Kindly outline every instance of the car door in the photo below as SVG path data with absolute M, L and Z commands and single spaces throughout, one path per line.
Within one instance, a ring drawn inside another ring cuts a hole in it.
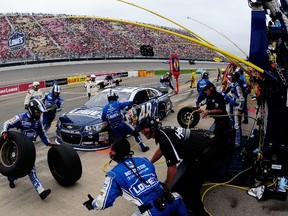
M 134 107 L 137 113 L 137 120 L 139 121 L 143 118 L 147 116 L 156 116 L 157 112 L 157 102 L 155 97 L 149 97 L 147 89 L 143 89 L 141 90 L 140 90 L 136 93 L 134 98 L 133 100 L 134 104 L 137 104 Z

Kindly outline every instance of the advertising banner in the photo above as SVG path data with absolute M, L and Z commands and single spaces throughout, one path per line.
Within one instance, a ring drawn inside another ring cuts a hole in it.
M 19 85 L 12 85 L 10 86 L 0 87 L 0 96 L 1 96 L 5 95 L 19 92 Z
M 65 85 L 69 82 L 67 82 L 67 78 L 63 78 L 61 79 L 52 80 L 48 80 L 45 82 L 45 86 L 47 87 L 51 87 L 55 84 L 60 85 Z
M 84 75 L 82 76 L 68 77 L 67 80 L 68 85 L 72 84 L 83 83 L 81 82 L 86 82 L 86 76 Z

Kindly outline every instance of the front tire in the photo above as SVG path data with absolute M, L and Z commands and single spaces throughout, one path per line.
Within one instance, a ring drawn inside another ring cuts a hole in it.
M 200 114 L 197 112 L 195 112 L 197 108 L 188 106 L 180 109 L 177 115 L 177 120 L 180 126 L 184 128 L 192 128 L 196 126 L 199 123 L 200 119 Z

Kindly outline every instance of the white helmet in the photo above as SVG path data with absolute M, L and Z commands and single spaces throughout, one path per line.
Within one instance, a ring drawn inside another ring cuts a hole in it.
M 32 86 L 39 86 L 41 84 L 37 81 L 34 81 L 32 84 Z
M 90 77 L 92 78 L 96 78 L 96 77 L 93 73 Z

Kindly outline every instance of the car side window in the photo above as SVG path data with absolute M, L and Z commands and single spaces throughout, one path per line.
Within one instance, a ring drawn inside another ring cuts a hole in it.
M 151 99 L 156 98 L 158 96 L 157 92 L 151 89 L 147 89 L 147 93 L 150 100 Z
M 147 91 L 146 90 L 142 90 L 137 93 L 136 94 L 133 101 L 135 104 L 141 104 L 146 102 L 150 99 L 149 98 L 147 94 Z

